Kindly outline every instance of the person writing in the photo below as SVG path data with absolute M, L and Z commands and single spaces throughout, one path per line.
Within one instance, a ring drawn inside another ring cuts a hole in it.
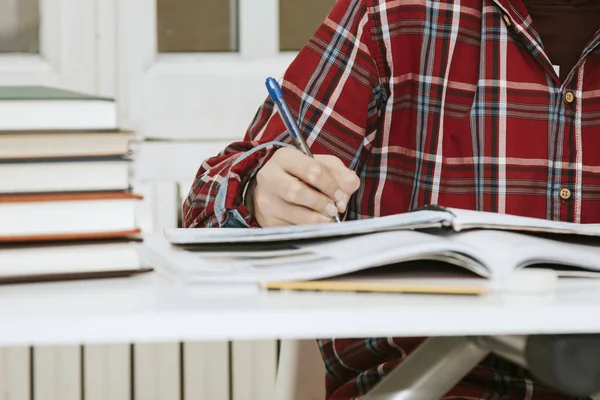
M 337 0 L 331 11 L 285 72 L 281 84 L 287 103 L 314 158 L 296 149 L 272 100 L 268 98 L 260 108 L 242 140 L 202 163 L 183 207 L 184 227 L 261 227 L 334 222 L 337 214 L 343 220 L 370 218 L 405 212 L 429 204 L 581 223 L 600 222 L 600 2 L 593 0 Z M 359 399 L 423 342 L 424 338 L 389 338 L 318 340 L 327 371 L 326 386 L 328 400 Z M 449 392 L 446 399 L 565 399 L 570 398 L 530 377 L 525 370 L 491 355 Z

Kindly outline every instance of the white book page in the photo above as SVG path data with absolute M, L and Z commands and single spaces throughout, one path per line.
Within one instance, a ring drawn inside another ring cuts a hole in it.
M 222 229 L 208 228 L 202 228 L 188 229 L 184 228 L 166 229 L 164 233 L 168 241 L 175 244 L 208 243 L 232 243 L 278 241 L 287 241 L 338 236 L 343 236 L 402 229 L 420 229 L 441 226 L 450 222 L 451 214 L 441 211 L 423 210 L 370 219 L 347 221 L 338 224 L 334 223 L 309 225 L 301 225 L 271 228 L 226 228 Z
M 458 231 L 468 229 L 479 228 L 502 229 L 541 232 L 546 232 L 583 235 L 592 236 L 600 236 L 600 224 L 578 224 L 574 223 L 541 219 L 489 212 L 482 212 L 462 209 L 448 208 L 456 217 L 453 221 L 452 225 L 454 229 Z
M 496 230 L 475 230 L 462 232 L 452 236 L 450 240 L 463 243 L 474 248 L 478 248 L 487 252 L 486 262 L 496 276 L 502 276 L 523 268 L 533 268 L 538 267 L 542 264 L 554 264 L 552 268 L 557 271 L 558 276 L 583 277 L 591 277 L 600 272 L 600 240 L 596 243 L 587 244 L 577 243 L 564 238 L 549 239 L 516 232 Z M 591 242 L 596 242 L 592 238 Z
M 362 236 L 346 238 L 331 241 L 299 245 L 294 249 L 288 249 L 272 253 L 268 251 L 254 253 L 250 258 L 246 253 L 237 254 L 234 250 L 219 253 L 213 252 L 208 253 L 187 251 L 169 244 L 167 240 L 158 236 L 148 237 L 144 243 L 151 252 L 156 254 L 155 260 L 162 260 L 162 264 L 174 274 L 185 281 L 202 282 L 252 282 L 257 283 L 273 281 L 304 280 L 322 279 L 398 262 L 424 259 L 441 260 L 460 266 L 483 277 L 490 277 L 490 271 L 478 262 L 467 256 L 472 253 L 476 259 L 484 253 L 473 252 L 472 248 L 464 243 L 454 242 L 439 236 L 416 231 L 389 231 Z
M 534 268 L 539 266 L 539 264 L 552 264 L 559 277 L 590 277 L 600 273 L 600 243 L 591 244 L 587 244 L 535 237 L 531 237 L 523 241 L 516 250 L 521 258 L 516 268 Z

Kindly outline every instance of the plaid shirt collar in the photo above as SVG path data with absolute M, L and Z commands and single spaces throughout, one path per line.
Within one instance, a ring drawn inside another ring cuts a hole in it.
M 563 86 L 563 83 L 552 73 L 553 69 L 552 63 L 543 50 L 543 43 L 538 33 L 534 30 L 529 12 L 522 0 L 491 0 L 503 11 L 503 18 L 507 26 L 513 33 L 518 40 L 520 40 L 531 53 L 544 68 L 549 75 L 553 77 L 554 83 L 558 86 Z M 575 72 L 589 53 L 597 47 L 600 42 L 600 29 L 594 36 L 586 47 L 578 64 L 564 81 L 564 85 L 571 81 Z

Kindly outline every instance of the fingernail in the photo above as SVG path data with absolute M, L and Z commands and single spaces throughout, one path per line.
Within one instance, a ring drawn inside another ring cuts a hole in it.
M 334 194 L 334 198 L 338 203 L 341 202 L 345 202 L 346 200 L 346 196 L 344 192 L 338 189 Z
M 325 212 L 328 216 L 333 217 L 338 214 L 338 210 L 334 204 L 330 203 L 326 205 Z
M 336 203 L 336 204 L 339 210 L 342 210 L 339 212 L 343 212 L 346 209 L 347 203 L 346 201 L 340 201 Z

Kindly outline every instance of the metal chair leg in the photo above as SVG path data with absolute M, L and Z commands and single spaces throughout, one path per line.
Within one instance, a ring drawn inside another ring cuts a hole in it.
M 505 359 L 523 367 L 527 367 L 527 363 L 525 357 L 528 340 L 528 336 L 482 336 L 478 337 L 473 337 L 472 340 L 479 346 L 488 350 Z
M 441 398 L 450 390 L 489 353 L 489 350 L 477 345 L 472 339 L 465 337 L 436 337 L 428 339 L 393 371 L 363 399 L 366 400 L 431 400 Z

